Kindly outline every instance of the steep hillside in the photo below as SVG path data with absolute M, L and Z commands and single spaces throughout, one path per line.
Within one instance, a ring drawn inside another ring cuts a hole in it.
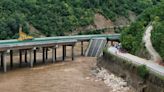
M 153 31 L 152 33 L 151 31 L 152 37 L 152 41 L 153 45 L 156 50 L 161 56 L 163 59 L 164 61 L 164 48 L 163 50 L 164 44 L 164 16 L 164 2 L 161 3 L 161 4 L 151 7 L 145 10 L 139 17 L 136 22 L 132 23 L 130 27 L 125 29 L 122 33 L 122 43 L 123 47 L 129 51 L 130 53 L 144 57 L 146 57 L 147 53 L 147 51 L 146 51 L 143 43 L 142 40 L 143 35 L 147 25 L 150 23 L 152 23 L 154 28 Z
M 121 17 L 126 18 L 131 21 L 131 17 L 128 17 L 131 11 L 137 15 L 141 13 L 145 8 L 150 7 L 155 4 L 161 0 L 0 0 L 0 10 L 1 8 L 0 17 L 0 39 L 4 39 L 17 38 L 18 29 L 20 24 L 24 25 L 23 26 L 24 31 L 28 33 L 29 31 L 29 25 L 35 26 L 34 27 L 45 35 L 47 36 L 62 35 L 66 35 L 63 33 L 68 32 L 72 32 L 77 29 L 75 28 L 86 26 L 93 24 L 94 14 L 99 13 L 106 17 L 106 18 L 111 20 L 113 22 L 117 21 L 117 18 Z

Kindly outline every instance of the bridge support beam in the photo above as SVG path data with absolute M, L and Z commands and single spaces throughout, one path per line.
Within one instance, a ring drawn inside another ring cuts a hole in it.
M 72 60 L 74 60 L 74 45 L 72 45 Z
M 7 72 L 7 67 L 6 56 L 6 52 L 1 52 L 1 66 L 3 67 L 3 71 L 6 72 Z
M 24 59 L 25 57 L 25 63 L 27 63 L 27 50 L 25 50 L 25 54 Z
M 19 65 L 21 68 L 22 64 L 22 50 L 20 48 L 19 53 L 19 57 L 20 57 L 19 59 L 20 63 Z
M 64 62 L 66 55 L 66 45 L 63 45 L 63 55 L 62 59 Z
M 81 56 L 84 56 L 83 49 L 83 41 L 81 41 Z
M 52 47 L 52 62 L 53 64 L 56 60 L 56 46 L 54 47 Z
M 32 48 L 30 51 L 29 49 L 30 57 L 30 61 L 29 59 L 30 63 L 30 67 L 32 68 L 34 63 L 33 50 Z
M 34 62 L 36 65 L 36 49 L 33 50 L 34 56 Z
M 45 57 L 47 61 L 48 59 L 48 48 L 46 48 L 46 57 Z
M 2 68 L 4 64 L 3 63 L 3 54 L 2 53 L 4 52 L 1 52 L 1 66 Z
M 42 53 L 43 63 L 45 63 L 45 47 L 42 48 Z
M 13 68 L 13 52 L 14 51 L 10 50 L 10 67 Z

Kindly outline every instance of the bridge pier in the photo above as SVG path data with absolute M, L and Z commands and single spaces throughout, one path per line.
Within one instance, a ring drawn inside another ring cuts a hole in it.
M 7 72 L 7 68 L 6 57 L 6 52 L 1 52 L 1 67 L 2 67 L 4 72 Z
M 32 68 L 34 63 L 34 59 L 33 52 L 35 50 L 31 49 L 29 50 L 30 56 L 30 61 L 29 59 L 30 63 L 30 67 Z
M 45 47 L 42 48 L 42 53 L 43 63 L 45 63 Z
M 56 60 L 56 46 L 52 47 L 52 62 L 53 64 Z
M 74 60 L 74 46 L 76 45 L 72 45 L 72 60 Z
M 63 45 L 63 56 L 62 60 L 64 61 L 66 56 L 66 45 Z
M 33 51 L 34 57 L 34 62 L 36 65 L 36 49 L 35 47 Z
M 4 64 L 3 63 L 3 54 L 2 53 L 4 52 L 1 52 L 0 56 L 1 58 L 1 66 L 2 68 Z
M 19 53 L 19 59 L 20 63 L 19 65 L 21 68 L 22 64 L 22 50 L 20 48 Z
M 25 51 L 25 57 L 24 55 L 25 61 L 25 63 L 29 62 L 27 60 L 27 48 Z
M 10 67 L 13 68 L 13 52 L 14 51 L 10 50 Z
M 47 61 L 48 58 L 48 47 L 46 47 L 46 56 L 45 57 Z
M 81 41 L 81 56 L 84 56 L 83 49 L 83 41 Z

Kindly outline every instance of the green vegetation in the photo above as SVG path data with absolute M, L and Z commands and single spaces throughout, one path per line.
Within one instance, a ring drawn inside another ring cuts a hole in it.
M 152 41 L 153 45 L 155 48 L 159 53 L 162 57 L 164 61 L 164 48 L 163 50 L 164 44 L 164 30 L 163 32 L 164 28 L 163 26 L 164 24 L 164 2 L 159 3 L 161 4 L 156 5 L 145 10 L 139 17 L 136 21 L 137 22 L 132 23 L 131 26 L 123 30 L 122 33 L 121 41 L 124 48 L 126 49 L 131 53 L 136 55 L 144 50 L 141 49 L 145 47 L 144 46 L 142 42 L 142 38 L 143 36 L 147 25 L 151 22 L 153 23 L 154 29 L 152 33 Z
M 102 14 L 107 18 L 109 18 L 114 21 L 118 16 L 123 16 L 128 17 L 128 12 L 131 11 L 136 12 L 134 13 L 139 14 L 146 8 L 156 4 L 158 0 L 0 0 L 0 10 L 1 8 L 0 17 L 0 39 L 4 39 L 17 38 L 18 28 L 19 30 L 19 24 L 24 24 L 27 26 L 23 26 L 27 33 L 29 28 L 29 24 L 33 26 L 41 32 L 47 36 L 61 35 L 65 35 L 64 33 L 69 31 L 73 32 L 76 28 L 86 26 L 93 23 L 93 20 L 94 14 L 98 12 Z
M 107 30 L 105 29 L 98 29 L 100 30 L 96 29 L 98 30 L 90 30 L 92 31 L 89 30 L 85 32 L 79 32 L 78 35 L 82 35 L 95 34 L 100 34 L 105 32 Z
M 164 61 L 164 20 L 160 21 L 162 20 L 159 21 L 158 20 L 154 26 L 154 31 L 152 33 L 152 42 L 154 47 L 157 51 L 162 57 Z M 164 17 L 164 14 L 163 15 Z
M 146 65 L 141 65 L 137 67 L 137 71 L 140 77 L 144 79 L 146 79 L 148 77 L 149 73 L 148 68 L 147 70 Z

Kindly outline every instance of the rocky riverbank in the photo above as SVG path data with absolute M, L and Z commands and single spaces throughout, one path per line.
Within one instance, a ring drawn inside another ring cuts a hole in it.
M 103 68 L 100 68 L 96 67 L 92 69 L 92 74 L 96 76 L 95 77 L 98 79 L 96 80 L 100 80 L 104 82 L 106 86 L 110 87 L 112 89 L 111 92 L 134 92 L 134 89 L 129 85 L 128 85 L 126 81 L 120 77 L 117 76 Z

